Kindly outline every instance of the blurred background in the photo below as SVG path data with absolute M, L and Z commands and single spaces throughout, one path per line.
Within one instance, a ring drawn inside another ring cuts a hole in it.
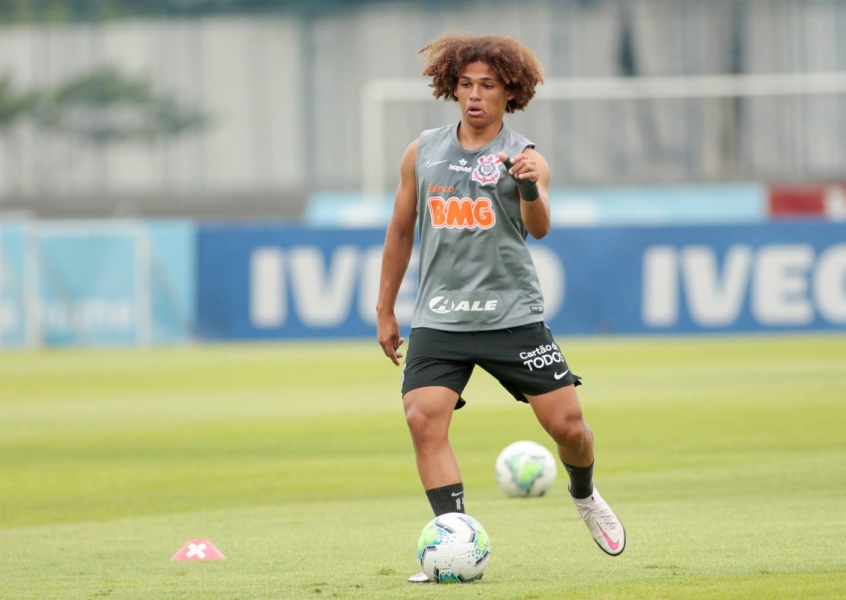
M 446 31 L 513 35 L 532 49 L 544 64 L 547 81 L 526 112 L 507 118 L 507 124 L 533 140 L 551 165 L 554 232 L 532 248 L 547 298 L 547 319 L 560 334 L 823 330 L 846 328 L 846 36 L 846 0 L 528 0 L 523 2 L 314 0 L 12 0 L 0 6 L 0 346 L 142 344 L 231 339 L 372 336 L 381 247 L 402 151 L 421 131 L 459 119 L 456 105 L 433 100 L 417 50 Z M 406 325 L 416 281 L 413 264 L 397 306 Z

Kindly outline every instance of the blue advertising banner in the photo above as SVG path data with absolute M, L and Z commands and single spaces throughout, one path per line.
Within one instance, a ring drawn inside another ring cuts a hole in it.
M 182 342 L 193 338 L 196 320 L 196 224 L 189 220 L 145 221 L 149 244 L 150 326 L 151 342 L 155 344 Z
M 27 302 L 25 281 L 27 277 L 25 256 L 26 250 L 26 232 L 23 224 L 8 224 L 0 228 L 0 347 L 8 346 L 13 347 L 24 345 L 27 337 L 26 324 L 24 316 L 27 311 Z
M 549 322 L 555 331 L 574 334 L 608 333 L 684 333 L 846 329 L 846 225 L 820 221 L 736 226 L 645 228 L 554 231 L 546 241 L 561 258 L 568 288 L 564 310 Z
M 94 232 L 84 227 L 71 229 L 61 226 L 38 234 L 36 262 L 38 266 L 36 288 L 39 299 L 40 319 L 38 327 L 41 343 L 49 345 L 90 344 L 129 344 L 142 339 L 147 324 L 141 321 L 145 312 L 140 300 L 139 251 L 135 232 L 131 230 L 103 231 Z
M 555 229 L 542 241 L 529 243 L 544 291 L 547 323 L 558 334 L 747 332 L 797 330 L 846 330 L 846 224 L 811 221 L 746 225 L 635 228 Z M 198 233 L 198 334 L 208 340 L 373 336 L 384 230 L 318 230 L 285 226 L 202 226 Z M 417 267 L 415 254 L 397 300 L 396 312 L 401 324 L 408 328 L 417 285 Z
M 75 221 L 71 222 L 27 221 L 0 226 L 0 346 L 124 345 L 164 343 L 188 340 L 193 334 L 195 322 L 196 241 L 194 224 L 188 221 Z
M 378 289 L 384 232 L 373 230 L 320 230 L 272 225 L 264 226 L 221 226 L 201 226 L 198 232 L 198 336 L 205 339 L 232 339 L 301 337 L 371 336 L 375 330 L 375 306 Z M 409 319 L 413 290 L 408 289 L 398 300 L 398 311 L 408 310 Z

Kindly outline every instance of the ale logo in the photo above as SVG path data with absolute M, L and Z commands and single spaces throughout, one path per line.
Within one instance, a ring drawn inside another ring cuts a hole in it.
M 489 229 L 495 224 L 496 218 L 490 198 L 479 198 L 475 201 L 466 197 L 462 198 L 452 197 L 445 201 L 442 197 L 430 197 L 428 203 L 433 228 L 462 229 Z
M 489 294 L 485 294 L 486 298 L 481 298 L 475 299 L 471 296 L 465 295 L 457 300 L 447 296 L 439 295 L 435 296 L 429 300 L 428 306 L 431 311 L 438 314 L 445 314 L 453 312 L 470 312 L 474 313 L 479 312 L 493 312 L 497 311 L 498 305 L 498 300 L 490 298 Z
M 451 312 L 454 308 L 455 304 L 452 300 L 443 296 L 436 296 L 429 301 L 429 308 L 434 312 L 440 314 L 445 314 Z

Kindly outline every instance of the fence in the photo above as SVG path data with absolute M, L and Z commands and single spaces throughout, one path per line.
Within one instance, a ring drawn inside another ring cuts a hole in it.
M 530 1 L 519 3 L 419 3 L 385 2 L 349 7 L 341 12 L 284 12 L 247 16 L 137 19 L 51 25 L 12 25 L 0 37 L 0 73 L 10 74 L 15 91 L 42 89 L 105 65 L 150 83 L 157 94 L 168 95 L 212 117 L 206 131 L 151 143 L 75 144 L 24 121 L 0 128 L 0 208 L 27 209 L 27 201 L 44 197 L 133 199 L 119 207 L 123 215 L 174 204 L 168 198 L 191 197 L 180 208 L 188 214 L 202 203 L 236 202 L 247 195 L 270 207 L 317 192 L 361 190 L 362 182 L 362 91 L 369 80 L 418 78 L 422 66 L 416 51 L 439 34 L 457 29 L 513 35 L 529 44 L 546 66 L 550 92 L 569 81 L 624 76 L 629 78 L 828 73 L 846 73 L 846 0 L 696 2 L 688 0 L 634 0 L 627 2 Z M 558 185 L 689 182 L 753 179 L 829 180 L 846 171 L 843 95 L 747 98 L 733 93 L 721 98 L 673 100 L 649 98 L 536 103 L 509 123 L 536 141 L 550 162 Z M 384 164 L 388 189 L 402 150 L 421 130 L 456 119 L 455 107 L 433 101 L 385 108 Z

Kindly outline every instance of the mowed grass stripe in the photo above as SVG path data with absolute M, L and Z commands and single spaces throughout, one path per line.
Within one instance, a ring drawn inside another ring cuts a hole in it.
M 414 542 L 431 514 L 419 483 L 399 397 L 399 373 L 372 343 L 337 342 L 3 354 L 0 371 L 0 598 L 197 598 L 297 598 L 301 597 L 414 598 L 424 595 L 499 598 L 741 598 L 844 597 L 846 509 L 846 336 L 784 336 L 753 337 L 561 339 L 565 357 L 586 382 L 579 390 L 587 417 L 597 435 L 597 484 L 625 522 L 631 542 L 624 555 L 613 560 L 597 550 L 567 497 L 564 477 L 545 498 L 517 501 L 503 497 L 493 481 L 493 462 L 502 447 L 518 439 L 534 439 L 552 447 L 526 406 L 516 404 L 490 377 L 479 371 L 465 392 L 470 405 L 454 415 L 451 439 L 461 462 L 470 511 L 490 533 L 495 555 L 483 581 L 469 588 L 415 588 L 403 582 L 414 569 Z M 189 538 L 210 537 L 230 559 L 217 563 L 179 564 L 168 560 Z
M 7 589 L 25 592 L 13 597 L 39 597 L 26 591 L 50 593 L 52 598 L 78 598 L 102 595 L 121 597 L 191 597 L 280 598 L 313 597 L 317 593 L 350 598 L 417 598 L 421 592 L 408 588 L 403 580 L 414 567 L 414 540 L 430 515 L 421 498 L 399 498 L 389 503 L 371 500 L 325 502 L 225 511 L 208 511 L 90 523 L 21 528 L 5 532 L 0 571 Z M 493 541 L 493 559 L 485 580 L 471 592 L 443 587 L 426 594 L 496 598 L 573 597 L 696 598 L 702 589 L 711 590 L 705 597 L 785 597 L 783 590 L 815 592 L 813 597 L 837 597 L 843 566 L 836 537 L 817 534 L 826 519 L 824 510 L 806 510 L 804 522 L 794 516 L 808 501 L 784 490 L 755 505 L 723 497 L 719 491 L 688 502 L 661 498 L 620 502 L 632 541 L 624 556 L 611 560 L 596 549 L 562 493 L 531 501 L 507 499 L 492 491 L 479 494 L 472 500 L 474 515 L 484 522 Z M 227 562 L 180 564 L 167 560 L 186 540 L 208 536 L 227 554 Z M 842 498 L 814 495 L 813 499 L 836 511 L 845 508 Z M 775 532 L 781 544 L 770 543 Z

